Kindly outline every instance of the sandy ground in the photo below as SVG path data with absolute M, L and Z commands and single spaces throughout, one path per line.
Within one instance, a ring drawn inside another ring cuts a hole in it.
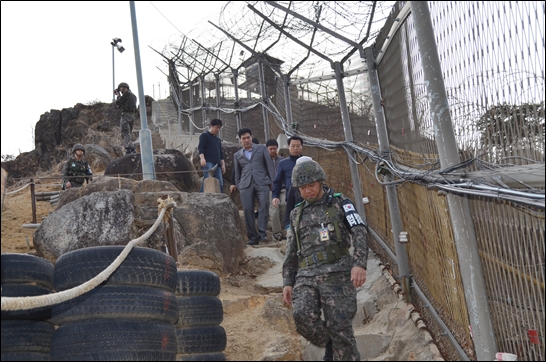
M 224 352 L 228 360 L 259 360 L 263 358 L 263 353 L 274 343 L 284 336 L 288 338 L 294 347 L 299 341 L 292 330 L 281 331 L 277 325 L 274 330 L 263 317 L 265 301 L 269 298 L 283 300 L 279 292 L 266 295 L 261 294 L 254 288 L 255 275 L 243 270 L 239 275 L 221 276 L 221 293 L 218 297 L 225 303 L 229 304 L 229 308 L 225 308 L 224 319 L 221 325 L 225 328 L 227 335 L 227 346 Z M 32 210 L 30 194 L 30 187 L 15 194 L 5 196 L 2 213 L 1 232 L 1 253 L 20 253 L 35 252 L 33 244 L 33 236 L 35 229 L 22 228 L 22 224 L 28 224 L 32 222 Z M 38 223 L 55 209 L 48 201 L 36 201 L 36 214 Z M 53 181 L 42 180 L 42 184 L 36 186 L 36 192 L 47 191 L 59 191 L 59 186 L 53 185 Z M 8 187 L 7 192 L 14 191 L 25 184 Z M 295 359 L 300 356 L 288 353 L 285 358 Z M 47 182 L 51 182 L 52 186 L 45 186 Z

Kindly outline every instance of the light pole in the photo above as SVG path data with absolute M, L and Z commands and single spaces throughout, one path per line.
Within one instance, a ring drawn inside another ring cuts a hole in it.
M 116 47 L 121 54 L 125 49 L 120 43 L 123 41 L 119 38 L 113 38 L 111 43 L 112 47 L 112 57 L 113 77 L 113 86 L 112 88 L 113 90 L 117 88 L 115 84 L 115 75 L 114 56 L 114 47 L 115 49 Z M 115 102 L 115 95 L 113 95 L 113 102 Z

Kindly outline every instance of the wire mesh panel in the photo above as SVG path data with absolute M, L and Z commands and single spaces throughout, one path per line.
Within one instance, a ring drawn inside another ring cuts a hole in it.
M 481 258 L 483 262 L 495 331 L 499 350 L 515 353 L 522 360 L 541 360 L 544 352 L 544 265 L 544 215 L 529 209 L 518 208 L 499 202 L 483 198 L 470 200 L 476 226 Z M 529 338 L 536 333 L 538 338 Z
M 431 16 L 445 83 L 454 131 L 461 160 L 476 159 L 465 171 L 498 169 L 503 167 L 544 162 L 544 31 L 544 2 L 429 2 Z M 519 359 L 544 360 L 544 210 L 518 206 L 513 203 L 504 203 L 483 197 L 473 197 L 471 203 L 480 254 L 483 265 L 494 329 L 499 350 L 517 354 Z M 431 171 L 439 169 L 436 134 L 429 108 L 429 100 L 411 14 L 394 36 L 384 54 L 378 70 L 389 137 L 393 159 L 402 164 Z M 471 342 L 462 286 L 457 269 L 466 267 L 457 262 L 447 207 L 439 207 L 431 195 L 416 197 L 414 187 L 400 186 L 398 192 L 405 231 L 409 233 L 408 251 L 414 279 L 427 293 L 467 353 Z M 405 3 L 396 4 L 390 20 L 383 29 L 388 30 Z M 521 183 L 520 188 L 541 194 L 545 191 Z M 428 272 L 429 267 L 437 273 Z

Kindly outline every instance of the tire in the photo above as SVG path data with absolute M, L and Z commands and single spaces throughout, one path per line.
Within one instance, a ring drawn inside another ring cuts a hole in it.
M 100 285 L 94 289 L 76 298 L 54 306 L 52 312 L 52 321 L 57 325 L 91 319 L 129 319 L 164 322 L 174 324 L 178 318 L 178 305 L 175 294 L 164 289 L 148 287 L 123 285 Z
M 114 319 L 84 321 L 62 325 L 55 331 L 51 345 L 51 360 L 64 361 L 85 360 L 89 361 L 106 360 L 160 361 L 175 360 L 176 352 L 176 338 L 174 326 L 166 323 L 145 321 Z
M 5 352 L 7 353 L 1 352 L 1 361 L 50 361 L 50 357 L 49 353 L 26 352 Z
M 225 357 L 224 353 L 220 352 L 216 353 L 212 353 L 194 354 L 177 354 L 176 357 L 176 361 L 226 361 L 226 357 Z
M 50 294 L 51 290 L 42 286 L 27 284 L 2 284 L 2 297 L 15 297 L 34 296 Z M 51 318 L 51 306 L 45 306 L 47 307 L 36 308 L 28 310 L 10 311 L 1 311 L 1 320 L 39 320 L 44 321 Z
M 24 320 L 9 320 L 5 321 L 1 321 L 1 350 L 2 354 L 12 352 L 22 352 L 49 353 L 53 335 L 55 330 L 54 325 L 48 322 Z
M 140 247 L 134 247 L 123 262 L 106 281 L 107 284 L 125 284 L 160 287 L 174 292 L 177 284 L 176 263 L 172 257 L 157 250 Z M 90 280 L 108 267 L 120 254 L 125 246 L 97 246 L 76 250 L 62 255 L 56 262 L 54 274 L 54 284 L 57 291 L 66 290 Z
M 220 281 L 218 276 L 214 273 L 209 271 L 193 270 L 178 270 L 177 274 L 178 274 L 176 290 L 176 296 L 190 296 L 201 295 L 218 296 L 220 293 Z
M 190 326 L 220 325 L 223 320 L 223 308 L 222 303 L 219 298 L 211 296 L 191 296 L 187 297 L 176 297 L 179 309 L 178 316 L 179 317 L 175 327 L 192 327 Z
M 227 341 L 226 333 L 223 327 L 219 326 L 199 326 L 201 327 L 176 328 L 177 346 L 177 354 L 192 354 L 218 352 L 224 351 Z
M 52 263 L 46 259 L 27 254 L 1 253 L 1 284 L 24 284 L 33 283 L 47 288 L 53 291 L 53 278 L 54 268 Z

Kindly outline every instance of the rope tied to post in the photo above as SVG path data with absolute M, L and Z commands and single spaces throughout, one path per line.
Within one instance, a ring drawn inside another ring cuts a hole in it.
M 178 205 L 176 203 L 171 196 L 162 196 L 157 200 L 158 204 L 158 211 L 159 215 L 164 209 L 165 211 L 163 215 L 162 221 L 167 229 L 169 226 L 169 220 L 171 216 L 171 210 Z
M 93 289 L 108 279 L 112 274 L 121 264 L 125 259 L 133 247 L 150 237 L 162 221 L 168 225 L 169 216 L 172 209 L 176 204 L 171 197 L 166 196 L 165 199 L 158 199 L 158 208 L 159 214 L 156 220 L 152 226 L 146 233 L 139 237 L 130 241 L 120 254 L 106 269 L 90 280 L 76 287 L 63 291 L 45 295 L 21 297 L 1 297 L 1 311 L 16 310 L 24 310 L 47 306 L 63 302 L 77 297 Z

